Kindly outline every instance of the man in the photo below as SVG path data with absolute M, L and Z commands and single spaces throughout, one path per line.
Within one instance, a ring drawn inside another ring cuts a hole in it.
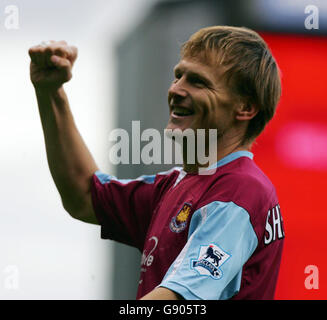
M 62 42 L 52 42 L 31 48 L 31 79 L 35 88 L 45 139 L 49 167 L 61 197 L 64 208 L 75 218 L 87 222 L 101 225 L 101 236 L 134 246 L 142 252 L 141 272 L 137 299 L 273 299 L 280 264 L 284 233 L 280 208 L 274 187 L 252 160 L 251 145 L 274 115 L 281 91 L 278 67 L 267 46 L 258 34 L 246 28 L 216 26 L 199 30 L 182 46 L 181 59 L 175 69 L 175 78 L 168 92 L 170 115 L 167 129 L 207 129 L 217 129 L 217 148 L 215 164 L 207 168 L 209 174 L 199 174 L 199 164 L 184 163 L 183 168 L 177 168 L 152 176 L 143 176 L 134 180 L 121 180 L 100 172 L 76 128 L 62 84 L 70 80 L 72 67 L 77 56 L 77 49 Z

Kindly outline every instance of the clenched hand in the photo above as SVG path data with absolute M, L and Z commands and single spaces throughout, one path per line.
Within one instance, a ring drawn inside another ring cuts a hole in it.
M 61 87 L 63 83 L 68 82 L 72 77 L 72 68 L 77 56 L 77 48 L 69 45 L 64 41 L 51 41 L 35 46 L 29 49 L 29 54 L 31 58 L 30 71 L 31 80 L 35 88 L 43 89 L 57 89 Z

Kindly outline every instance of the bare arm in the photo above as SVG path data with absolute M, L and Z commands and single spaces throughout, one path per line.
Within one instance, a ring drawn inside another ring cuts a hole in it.
M 46 46 L 37 46 L 30 49 L 29 52 L 31 59 L 31 79 L 35 89 L 44 136 L 48 162 L 51 174 L 61 197 L 64 208 L 75 218 L 86 222 L 97 223 L 91 202 L 90 185 L 92 175 L 98 168 L 77 129 L 70 109 L 68 100 L 62 85 L 71 79 L 71 70 L 74 62 L 77 56 L 77 49 L 69 46 L 64 42 L 52 42 Z
M 162 287 L 158 287 L 156 288 L 141 298 L 140 300 L 178 300 L 183 299 L 182 297 L 173 291 L 169 289 Z

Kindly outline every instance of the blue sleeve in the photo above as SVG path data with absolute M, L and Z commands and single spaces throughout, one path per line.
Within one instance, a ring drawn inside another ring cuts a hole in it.
M 241 282 L 242 272 L 243 266 L 257 247 L 258 241 L 250 221 L 248 212 L 232 202 L 223 202 L 215 201 L 199 209 L 193 214 L 190 225 L 187 243 L 167 272 L 162 282 L 159 286 L 168 288 L 178 293 L 186 299 L 191 300 L 203 299 L 204 300 L 217 300 L 228 299 L 235 295 L 239 290 Z

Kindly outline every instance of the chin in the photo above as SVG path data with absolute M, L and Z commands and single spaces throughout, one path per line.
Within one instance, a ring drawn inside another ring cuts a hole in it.
M 187 129 L 193 129 L 192 124 L 192 123 L 191 119 L 179 120 L 174 119 L 170 118 L 166 127 L 166 130 L 174 130 L 178 129 L 182 131 L 186 130 Z

